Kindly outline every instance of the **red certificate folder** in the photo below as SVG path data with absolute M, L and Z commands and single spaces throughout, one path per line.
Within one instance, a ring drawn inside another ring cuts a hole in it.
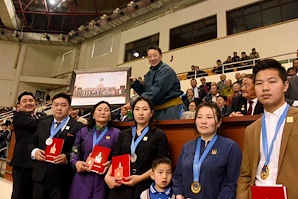
M 51 145 L 46 146 L 45 153 L 46 161 L 49 162 L 53 162 L 54 158 L 59 155 L 60 155 L 63 147 L 64 141 L 64 139 L 58 138 L 52 138 L 53 141 Z
M 287 194 L 286 187 L 282 185 L 276 185 L 272 186 L 251 186 L 252 195 L 252 199 L 287 199 Z
M 128 154 L 123 154 L 125 155 L 121 155 L 112 157 L 112 174 L 114 177 L 121 178 L 123 181 L 126 177 L 130 176 L 130 155 Z
M 91 171 L 100 173 L 104 171 L 104 166 L 101 165 L 106 162 L 108 160 L 111 150 L 112 149 L 104 147 L 95 145 L 95 146 L 91 154 L 87 159 L 86 162 L 88 165 Z

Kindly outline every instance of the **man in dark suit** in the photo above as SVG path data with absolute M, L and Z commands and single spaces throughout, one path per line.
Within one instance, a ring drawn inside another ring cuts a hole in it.
M 194 98 L 194 93 L 192 88 L 188 88 L 190 89 L 187 89 L 186 93 L 186 97 L 183 101 L 185 108 L 185 110 L 189 110 L 189 106 L 190 102 L 194 101 L 196 105 L 200 104 L 202 101 L 202 99 L 198 98 Z
M 32 178 L 34 182 L 33 195 L 33 199 L 61 199 L 68 198 L 68 193 L 73 174 L 73 171 L 69 164 L 69 157 L 71 149 L 75 139 L 76 133 L 85 125 L 68 116 L 71 103 L 71 99 L 69 95 L 65 93 L 59 93 L 54 96 L 52 102 L 52 107 L 53 117 L 42 120 L 39 124 L 34 135 L 29 142 L 29 150 L 33 159 L 37 160 L 35 165 L 34 165 Z M 61 154 L 55 157 L 53 163 L 47 162 L 45 160 L 45 150 L 47 145 L 49 145 L 48 140 L 53 137 L 63 139 L 64 142 Z
M 193 90 L 194 94 L 194 98 L 198 100 L 196 101 L 202 101 L 203 97 L 206 95 L 204 89 L 199 87 L 197 87 L 197 83 L 196 79 L 191 79 L 190 82 L 190 84 Z
M 292 106 L 298 106 L 298 78 L 297 74 L 295 75 L 294 75 L 288 79 L 289 85 L 288 89 L 285 94 L 287 103 L 291 105 Z
M 203 95 L 204 94 L 203 98 L 207 93 L 209 93 L 211 86 L 211 82 L 206 82 L 206 81 L 205 77 L 201 77 L 200 80 L 201 82 L 201 86 L 200 84 L 199 89 L 200 89 L 204 91 Z
M 18 112 L 14 112 L 13 121 L 13 125 L 15 134 L 16 144 L 15 142 L 14 152 L 10 164 L 13 168 L 12 174 L 13 178 L 13 189 L 11 199 L 28 198 L 32 198 L 33 186 L 32 176 L 32 172 L 34 161 L 30 159 L 30 154 L 28 150 L 26 150 L 30 139 L 34 133 L 41 116 L 46 115 L 43 113 L 38 113 L 34 114 L 36 106 L 36 101 L 33 93 L 25 91 L 18 96 Z
M 238 95 L 232 98 L 232 108 L 233 112 L 228 116 L 232 117 L 235 117 L 247 115 L 255 115 L 263 113 L 264 108 L 263 107 L 263 106 L 258 100 L 256 96 L 254 84 L 254 75 L 252 74 L 248 74 L 244 79 L 243 77 L 241 88 L 241 95 Z
M 116 119 L 123 122 L 129 122 L 134 120 L 129 116 L 128 115 L 128 109 L 125 107 L 121 107 L 121 112 L 118 118 Z

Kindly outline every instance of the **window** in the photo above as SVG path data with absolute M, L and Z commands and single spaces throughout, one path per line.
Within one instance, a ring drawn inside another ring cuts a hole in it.
M 182 26 L 176 27 L 170 30 L 170 49 L 174 49 L 193 44 L 217 38 L 217 21 L 216 16 L 212 16 L 207 18 L 196 21 Z
M 250 5 L 232 10 L 226 13 L 227 19 L 227 34 L 229 35 L 265 26 L 293 19 L 298 18 L 298 0 L 265 0 L 260 2 Z
M 146 55 L 147 57 L 147 49 L 152 46 L 157 45 L 158 47 L 159 43 L 159 34 L 155 34 L 155 35 L 150 36 L 133 42 L 126 44 L 125 51 L 125 55 L 124 62 L 125 62 L 137 59 L 144 58 Z

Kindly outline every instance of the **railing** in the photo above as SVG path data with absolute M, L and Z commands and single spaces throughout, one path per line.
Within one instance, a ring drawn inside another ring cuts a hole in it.
M 3 176 L 7 173 L 8 174 L 12 174 L 12 172 L 7 170 L 6 169 L 6 165 L 10 163 L 10 162 L 11 161 L 6 158 L 0 158 L 0 177 L 5 177 Z M 0 153 L 1 152 L 7 149 L 7 147 L 3 147 L 5 148 L 0 149 Z
M 270 58 L 278 60 L 281 63 L 291 63 L 294 59 L 298 58 L 298 49 L 297 51 L 283 54 L 266 57 L 251 59 L 245 60 L 243 61 L 233 62 L 225 64 L 222 64 L 218 67 L 222 67 L 222 70 L 220 74 L 224 74 L 224 73 L 237 71 L 246 69 L 251 68 L 253 68 L 258 61 L 262 59 L 266 59 Z M 212 71 L 214 71 L 214 67 L 209 67 L 211 68 L 205 68 L 201 70 L 199 70 L 205 72 L 204 74 L 196 71 L 195 70 L 178 73 L 177 75 L 180 80 L 184 80 L 188 78 L 188 79 L 201 77 L 204 76 L 208 76 L 217 74 Z M 193 75 L 187 75 L 187 74 L 195 72 L 194 73 Z M 244 63 L 249 63 L 245 65 L 241 65 Z M 226 67 L 229 66 L 234 66 L 230 68 Z

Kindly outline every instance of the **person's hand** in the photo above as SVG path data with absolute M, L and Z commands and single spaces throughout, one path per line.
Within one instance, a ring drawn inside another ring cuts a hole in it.
M 119 178 L 116 178 L 108 174 L 107 174 L 104 179 L 105 179 L 105 181 L 109 188 L 112 189 L 118 187 L 122 185 L 122 181 L 121 180 L 123 179 Z
M 54 158 L 53 162 L 55 163 L 53 164 L 67 164 L 67 158 L 65 154 L 61 154 L 55 157 Z
M 132 85 L 136 80 L 136 78 L 134 77 L 129 77 L 129 80 L 130 78 Z
M 45 161 L 45 151 L 44 150 L 38 149 L 35 153 L 35 159 L 39 161 Z
M 126 181 L 122 181 L 122 184 L 129 186 L 133 186 L 137 184 L 141 181 L 140 178 L 140 176 L 138 175 L 132 175 L 125 178 Z
M 105 174 L 108 169 L 111 163 L 109 162 L 111 161 L 108 161 L 102 164 L 103 167 L 104 165 L 104 171 L 100 173 L 97 174 L 101 175 L 104 174 L 104 172 Z
M 128 110 L 132 109 L 131 108 L 131 107 L 130 103 L 128 103 L 122 106 L 122 107 L 127 109 Z
M 77 172 L 80 172 L 89 171 L 89 168 L 86 162 L 82 161 L 77 161 L 75 164 L 75 165 Z
M 176 195 L 176 199 L 184 199 L 184 196 L 180 195 Z
M 238 112 L 233 112 L 228 116 L 231 117 L 240 117 L 245 115 L 241 114 L 241 112 L 237 111 Z

